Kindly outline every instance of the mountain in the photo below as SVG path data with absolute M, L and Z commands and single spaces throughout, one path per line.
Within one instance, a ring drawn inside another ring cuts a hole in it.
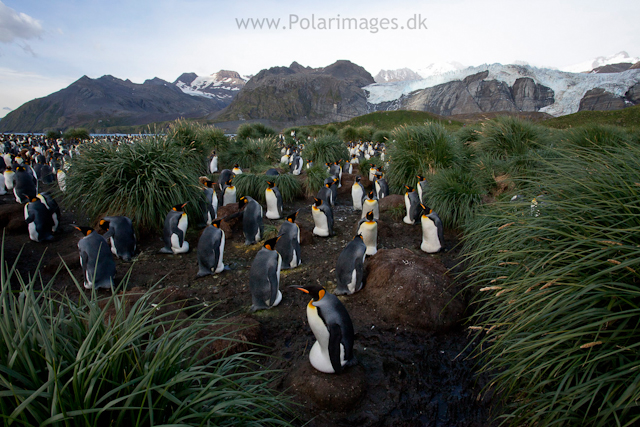
M 423 68 L 418 69 L 417 72 L 423 79 L 428 78 L 434 76 L 438 76 L 449 73 L 454 72 L 468 68 L 461 63 L 454 61 L 450 61 L 448 62 L 443 62 L 433 63 Z
M 364 87 L 371 111 L 405 109 L 414 109 L 443 115 L 460 114 L 475 112 L 518 111 L 537 111 L 559 116 L 585 110 L 620 108 L 637 104 L 640 87 L 640 70 L 634 69 L 619 73 L 593 74 L 571 73 L 525 65 L 486 64 L 481 66 L 468 68 L 418 81 L 375 84 Z M 589 93 L 593 88 L 602 90 Z M 585 96 L 588 100 L 580 104 Z
M 368 109 L 366 97 L 362 87 L 375 83 L 373 77 L 363 68 L 349 61 L 340 60 L 328 66 L 315 69 L 303 66 L 295 62 L 288 67 L 275 67 L 261 71 L 250 79 L 232 102 L 215 120 L 220 121 L 230 121 L 260 119 L 281 123 L 324 123 L 344 120 L 366 113 Z
M 591 60 L 563 67 L 559 70 L 563 71 L 577 73 L 587 73 L 591 72 L 595 69 L 608 65 L 624 63 L 634 64 L 640 60 L 640 58 L 634 57 L 630 57 L 626 51 L 622 51 L 616 54 L 607 57 L 601 56 L 597 57 Z
M 390 70 L 381 70 L 374 77 L 374 81 L 377 83 L 383 83 L 399 81 L 416 80 L 422 79 L 422 77 L 417 73 L 413 71 L 408 68 L 400 68 L 402 69 Z
M 244 86 L 248 79 L 244 78 L 238 73 L 234 71 L 222 70 L 208 76 L 198 76 L 194 73 L 183 73 L 173 84 L 175 85 L 185 93 L 189 95 L 206 97 L 219 100 L 227 106 L 231 101 Z
M 128 80 L 122 80 L 109 75 L 94 79 L 84 76 L 67 87 L 46 97 L 32 100 L 6 115 L 0 124 L 0 131 L 9 132 L 40 132 L 52 129 L 65 129 L 73 127 L 85 127 L 94 132 L 115 126 L 141 125 L 154 122 L 172 120 L 182 117 L 188 118 L 201 117 L 224 108 L 227 103 L 215 98 L 187 95 L 175 85 L 158 78 L 147 80 L 142 84 L 135 84 Z

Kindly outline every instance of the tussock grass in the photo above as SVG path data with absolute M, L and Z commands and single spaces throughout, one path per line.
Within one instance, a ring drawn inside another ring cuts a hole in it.
M 392 138 L 396 141 L 386 146 L 390 161 L 390 167 L 386 178 L 392 192 L 402 194 L 405 185 L 415 186 L 417 182 L 417 174 L 432 174 L 439 170 L 451 167 L 455 164 L 459 156 L 460 148 L 456 140 L 441 124 L 431 123 L 422 126 L 404 126 L 396 128 L 392 133 Z
M 273 165 L 279 161 L 281 156 L 275 138 L 269 137 L 268 138 L 248 139 L 237 140 L 230 143 L 227 150 L 222 153 L 220 157 L 220 162 L 223 167 L 231 169 L 236 162 L 243 169 L 259 166 Z
M 608 125 L 593 124 L 567 130 L 565 133 L 566 141 L 570 144 L 577 146 L 593 148 L 593 149 L 624 146 L 630 143 L 633 138 L 632 134 L 619 127 Z
M 193 164 L 194 149 L 184 148 L 159 136 L 146 138 L 134 144 L 128 145 L 113 146 L 107 143 L 83 144 L 80 148 L 80 155 L 74 156 L 70 163 L 70 168 L 66 176 L 67 190 L 64 198 L 69 205 L 78 206 L 94 221 L 105 215 L 127 215 L 139 231 L 157 231 L 162 229 L 166 214 L 172 206 L 180 203 L 189 202 L 186 209 L 191 218 L 197 218 L 202 214 L 197 207 L 204 196 L 197 180 L 202 171 Z
M 306 169 L 306 172 L 303 177 L 303 186 L 304 192 L 307 197 L 315 196 L 324 184 L 324 180 L 330 176 L 325 167 L 323 163 L 322 166 L 318 165 L 314 165 L 312 168 Z
M 274 137 L 278 134 L 274 129 L 261 123 L 257 122 L 255 123 L 245 123 L 239 126 L 237 130 L 236 138 L 239 140 L 252 139 L 257 139 L 269 137 Z
M 383 130 L 378 130 L 373 134 L 372 139 L 373 142 L 382 143 L 386 143 L 386 142 L 391 140 L 391 134 L 389 131 Z
M 185 310 L 173 308 L 160 301 L 156 292 L 150 291 L 135 302 L 125 304 L 126 294 L 117 294 L 98 300 L 95 292 L 89 296 L 74 278 L 80 296 L 77 302 L 65 295 L 53 295 L 52 282 L 40 283 L 37 273 L 27 281 L 16 272 L 17 260 L 12 267 L 5 264 L 3 248 L 0 260 L 1 281 L 0 298 L 0 369 L 0 413 L 5 425 L 111 425 L 126 426 L 163 425 L 199 426 L 204 425 L 234 426 L 239 425 L 289 425 L 284 417 L 291 417 L 286 396 L 276 394 L 268 384 L 273 373 L 256 361 L 268 356 L 250 352 L 228 356 L 220 352 L 206 356 L 203 351 L 218 341 L 230 340 L 221 330 L 230 323 L 222 319 L 207 319 L 210 308 L 194 308 L 195 314 L 185 315 Z M 12 280 L 19 286 L 20 293 L 10 290 Z
M 475 293 L 475 311 L 470 321 L 480 340 L 481 367 L 492 374 L 495 390 L 504 408 L 503 421 L 511 425 L 558 425 L 631 426 L 640 423 L 640 356 L 640 188 L 640 145 L 603 144 L 598 147 L 567 147 L 555 150 L 554 158 L 540 160 L 546 168 L 520 189 L 529 190 L 524 203 L 500 202 L 481 206 L 475 218 L 468 223 L 465 231 L 463 257 L 467 267 L 463 276 L 470 279 L 468 289 Z M 542 188 L 545 195 L 534 216 L 529 202 Z
M 347 147 L 340 138 L 333 134 L 322 136 L 313 141 L 306 143 L 305 148 L 302 154 L 305 161 L 310 158 L 316 165 L 320 165 L 324 166 L 326 162 L 332 162 L 350 159 Z
M 540 126 L 533 123 L 516 117 L 506 116 L 500 116 L 495 119 L 484 123 L 479 142 L 480 151 L 505 161 L 508 157 L 519 156 L 525 156 L 530 149 L 536 148 L 545 143 L 547 134 L 546 130 Z
M 358 135 L 357 128 L 356 128 L 352 126 L 346 126 L 339 130 L 339 135 L 342 140 L 348 142 L 354 142 L 358 140 Z
M 372 141 L 373 136 L 376 130 L 374 127 L 370 126 L 361 126 L 357 128 L 356 127 L 356 131 L 357 139 L 358 139 L 362 141 Z
M 267 181 L 272 179 L 282 195 L 283 202 L 289 202 L 302 195 L 302 188 L 300 182 L 297 177 L 289 174 L 282 174 L 278 176 L 274 176 L 270 177 L 263 174 L 244 173 L 234 178 L 234 184 L 237 189 L 238 196 L 250 196 L 261 203 L 265 203 L 265 191 L 268 186 Z

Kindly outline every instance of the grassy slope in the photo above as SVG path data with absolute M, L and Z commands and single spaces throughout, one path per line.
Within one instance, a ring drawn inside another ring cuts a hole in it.
M 397 110 L 395 111 L 383 111 L 375 112 L 353 118 L 347 121 L 334 123 L 331 123 L 338 128 L 343 128 L 347 126 L 352 126 L 356 127 L 365 126 L 372 126 L 379 130 L 391 130 L 400 125 L 421 125 L 428 121 L 434 121 L 440 123 L 450 130 L 456 130 L 464 125 L 461 122 L 427 112 L 410 110 Z
M 540 122 L 542 125 L 554 128 L 567 128 L 581 126 L 589 124 L 600 124 L 613 125 L 633 129 L 640 129 L 640 105 L 626 108 L 621 110 L 607 111 L 584 111 L 564 116 L 554 118 Z

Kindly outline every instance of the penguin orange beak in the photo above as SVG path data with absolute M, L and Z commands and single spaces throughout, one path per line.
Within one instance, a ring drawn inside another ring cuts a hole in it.
M 303 288 L 298 287 L 295 289 L 297 289 L 305 293 L 309 294 L 309 291 Z

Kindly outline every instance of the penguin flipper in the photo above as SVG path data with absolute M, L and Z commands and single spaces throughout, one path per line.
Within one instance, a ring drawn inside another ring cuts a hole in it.
M 329 342 L 328 346 L 329 354 L 330 361 L 333 368 L 336 373 L 341 373 L 342 369 L 340 354 L 341 353 L 340 349 L 342 338 L 342 332 L 340 326 L 336 324 L 334 324 L 329 327 Z
M 355 290 L 356 292 L 362 289 L 363 285 L 364 262 L 364 258 L 366 255 L 366 248 L 365 246 L 365 250 L 363 253 L 363 257 L 358 256 L 355 261 L 356 280 L 355 285 Z

